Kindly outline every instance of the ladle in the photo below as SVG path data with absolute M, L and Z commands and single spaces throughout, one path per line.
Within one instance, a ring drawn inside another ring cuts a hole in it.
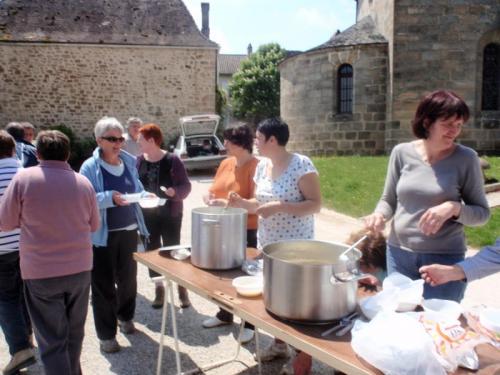
M 355 247 L 368 238 L 368 235 L 365 235 L 362 237 L 347 249 L 340 254 L 339 259 L 340 261 L 347 262 L 349 259 L 350 258 L 346 255 L 355 248 L 357 248 Z

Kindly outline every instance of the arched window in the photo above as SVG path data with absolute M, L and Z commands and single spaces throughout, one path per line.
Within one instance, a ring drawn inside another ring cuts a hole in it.
M 482 103 L 482 110 L 500 110 L 500 44 L 490 43 L 484 48 L 483 67 Z
M 338 113 L 341 114 L 352 113 L 353 109 L 353 69 L 351 65 L 347 64 L 344 64 L 339 67 L 338 71 L 337 94 L 337 105 Z

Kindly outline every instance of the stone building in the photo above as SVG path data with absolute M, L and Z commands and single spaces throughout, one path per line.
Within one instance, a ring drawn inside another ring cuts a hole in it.
M 63 124 L 73 128 L 79 136 L 91 136 L 94 124 L 103 115 L 115 116 L 124 122 L 129 116 L 138 116 L 149 122 L 155 122 L 170 132 L 179 132 L 178 120 L 180 116 L 214 112 L 218 46 L 208 39 L 208 3 L 205 7 L 204 24 L 205 36 L 198 30 L 192 17 L 181 0 L 3 0 L 0 4 L 0 119 L 0 125 L 14 120 L 29 121 L 41 127 Z
M 500 154 L 500 0 L 463 1 L 458 0 L 357 0 L 357 23 L 341 33 L 337 32 L 324 44 L 284 60 L 280 65 L 281 81 L 281 115 L 292 127 L 291 148 L 313 155 L 334 154 L 380 154 L 388 152 L 399 142 L 412 139 L 410 124 L 418 103 L 422 96 L 437 89 L 451 89 L 463 97 L 470 107 L 472 115 L 459 140 L 481 153 Z

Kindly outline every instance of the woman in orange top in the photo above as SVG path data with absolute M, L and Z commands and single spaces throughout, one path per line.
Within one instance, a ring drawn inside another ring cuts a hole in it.
M 212 206 L 224 206 L 228 204 L 228 195 L 234 192 L 246 199 L 253 198 L 255 185 L 253 179 L 258 160 L 252 153 L 254 137 L 251 129 L 246 125 L 226 129 L 223 134 L 224 140 L 224 145 L 230 157 L 224 160 L 220 165 L 215 175 L 213 183 L 204 199 L 206 204 Z M 216 316 L 208 319 L 203 322 L 204 328 L 211 328 L 226 324 L 232 323 L 233 319 L 233 315 L 225 310 L 220 309 Z M 257 214 L 249 214 L 247 221 L 247 247 L 257 247 Z M 241 342 L 245 343 L 249 341 L 253 338 L 253 327 L 245 322 L 245 328 L 240 338 Z

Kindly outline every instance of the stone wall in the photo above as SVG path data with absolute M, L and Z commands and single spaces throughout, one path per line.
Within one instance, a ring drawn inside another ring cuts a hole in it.
M 208 48 L 177 48 L 146 46 L 0 43 L 0 127 L 11 121 L 31 121 L 38 129 L 63 124 L 69 126 L 80 136 L 92 136 L 95 122 L 104 115 L 114 116 L 124 123 L 129 116 L 139 116 L 145 121 L 158 123 L 169 135 L 180 131 L 178 120 L 180 116 L 215 112 L 216 57 L 217 50 Z
M 392 123 L 388 126 L 386 147 L 389 151 L 396 143 L 411 138 L 410 123 L 421 96 L 431 91 L 442 88 L 454 90 L 465 99 L 471 109 L 472 117 L 459 140 L 463 143 L 469 145 L 481 153 L 500 153 L 497 141 L 500 129 L 500 112 L 483 113 L 480 108 L 482 69 L 482 53 L 486 40 L 500 42 L 500 26 L 498 18 L 499 6 L 498 0 L 467 1 L 459 0 L 398 0 L 395 5 L 394 24 L 394 65 L 393 84 Z
M 392 113 L 391 105 L 392 89 L 393 55 L 394 29 L 394 4 L 395 0 L 358 0 L 357 15 L 356 17 L 358 21 L 367 16 L 371 16 L 375 23 L 377 31 L 385 37 L 388 41 L 389 61 L 388 65 L 389 77 L 387 88 L 387 96 L 388 94 L 387 106 L 388 116 Z
M 387 44 L 365 45 L 338 47 L 301 54 L 285 60 L 280 66 L 281 82 L 281 115 L 291 128 L 290 149 L 313 155 L 324 155 L 335 154 L 339 155 L 366 154 L 371 155 L 383 153 L 386 115 Z M 354 99 L 353 114 L 337 114 L 337 87 L 337 69 L 344 63 L 352 64 L 354 72 Z

